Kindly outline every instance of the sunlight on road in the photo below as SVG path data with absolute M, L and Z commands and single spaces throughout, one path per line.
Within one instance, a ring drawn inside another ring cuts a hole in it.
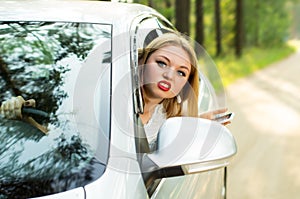
M 242 79 L 227 87 L 228 105 L 230 110 L 236 112 L 236 116 L 233 122 L 229 127 L 237 141 L 238 148 L 238 152 L 233 162 L 229 167 L 228 194 L 229 198 L 234 199 L 280 199 L 285 198 L 294 199 L 299 198 L 300 182 L 300 152 L 299 148 L 300 144 L 300 88 L 299 69 L 300 51 L 299 52 L 267 68 L 257 72 L 249 77 Z
M 297 48 L 299 52 L 300 50 L 300 40 L 289 40 L 288 43 L 290 45 Z
M 278 70 L 276 75 L 271 67 L 268 71 L 268 74 L 261 72 L 256 73 L 251 79 L 244 79 L 239 81 L 238 85 L 243 84 L 243 87 L 233 85 L 230 89 L 234 91 L 230 93 L 232 98 L 244 98 L 240 100 L 239 105 L 244 107 L 241 110 L 246 117 L 244 118 L 254 126 L 260 127 L 262 133 L 288 134 L 298 133 L 300 126 L 300 113 L 299 115 L 300 107 L 300 84 L 296 84 L 281 76 L 282 72 Z M 252 94 L 248 95 L 250 91 Z
M 297 133 L 300 128 L 299 101 L 300 103 L 300 86 L 297 86 L 289 82 L 283 81 L 276 77 L 265 76 L 263 73 L 259 73 L 256 78 L 260 79 L 259 82 L 246 82 L 243 84 L 247 84 L 248 92 L 254 92 L 255 94 L 245 99 L 245 106 L 249 107 L 244 109 L 244 112 L 247 116 L 247 120 L 252 123 L 252 125 L 261 127 L 262 132 L 267 133 L 284 134 L 288 134 Z M 262 84 L 264 85 L 262 89 Z

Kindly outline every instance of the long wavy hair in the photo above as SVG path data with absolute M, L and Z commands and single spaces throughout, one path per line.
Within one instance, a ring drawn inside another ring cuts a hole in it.
M 143 80 L 143 71 L 144 73 L 143 67 L 146 63 L 151 54 L 157 50 L 166 46 L 175 46 L 180 47 L 188 53 L 191 65 L 191 71 L 188 80 L 179 94 L 183 102 L 179 103 L 178 104 L 176 96 L 169 99 L 165 99 L 161 102 L 166 112 L 166 117 L 168 118 L 178 116 L 191 116 L 195 117 L 198 116 L 198 101 L 199 85 L 198 62 L 195 52 L 193 48 L 188 40 L 184 35 L 178 32 L 174 31 L 175 32 L 169 32 L 161 35 L 154 39 L 144 48 L 139 50 L 139 65 L 142 65 L 140 75 Z

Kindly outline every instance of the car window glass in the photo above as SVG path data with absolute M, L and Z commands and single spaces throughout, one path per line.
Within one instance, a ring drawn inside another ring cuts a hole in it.
M 39 114 L 30 115 L 39 123 L 47 127 L 48 135 L 43 134 L 40 130 L 27 122 L 20 120 L 9 120 L 0 115 L 0 198 L 9 198 L 18 194 L 24 197 L 32 197 L 51 194 L 71 189 L 76 187 L 83 186 L 99 178 L 104 171 L 108 156 L 109 116 L 107 109 L 110 105 L 109 94 L 109 84 L 111 60 L 111 26 L 102 24 L 47 22 L 0 22 L 0 98 L 1 102 L 15 96 L 21 95 L 26 99 L 36 99 L 36 108 L 49 116 L 44 117 Z

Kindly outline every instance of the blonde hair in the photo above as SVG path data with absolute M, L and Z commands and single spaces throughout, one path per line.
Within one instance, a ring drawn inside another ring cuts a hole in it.
M 170 32 L 163 34 L 152 41 L 143 49 L 139 50 L 139 64 L 145 64 L 152 53 L 161 48 L 170 45 L 180 47 L 188 53 L 191 64 L 191 71 L 187 82 L 179 94 L 182 100 L 182 102 L 187 101 L 187 108 L 186 113 L 182 108 L 183 103 L 178 103 L 176 97 L 168 99 L 164 99 L 162 102 L 164 108 L 166 112 L 166 116 L 167 118 L 186 115 L 195 117 L 198 116 L 198 100 L 199 84 L 198 65 L 198 61 L 194 50 L 189 42 L 185 37 L 185 36 L 179 33 L 174 31 L 175 32 Z M 143 74 L 143 69 L 141 73 Z

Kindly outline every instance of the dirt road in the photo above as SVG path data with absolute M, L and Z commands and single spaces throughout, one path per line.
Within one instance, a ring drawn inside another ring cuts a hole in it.
M 229 108 L 236 113 L 235 121 L 227 128 L 231 129 L 237 141 L 238 147 L 238 153 L 229 167 L 228 186 L 228 199 L 296 199 L 300 198 L 300 50 L 298 52 L 284 60 L 275 64 L 248 77 L 237 81 L 226 89 L 227 95 L 227 103 Z

